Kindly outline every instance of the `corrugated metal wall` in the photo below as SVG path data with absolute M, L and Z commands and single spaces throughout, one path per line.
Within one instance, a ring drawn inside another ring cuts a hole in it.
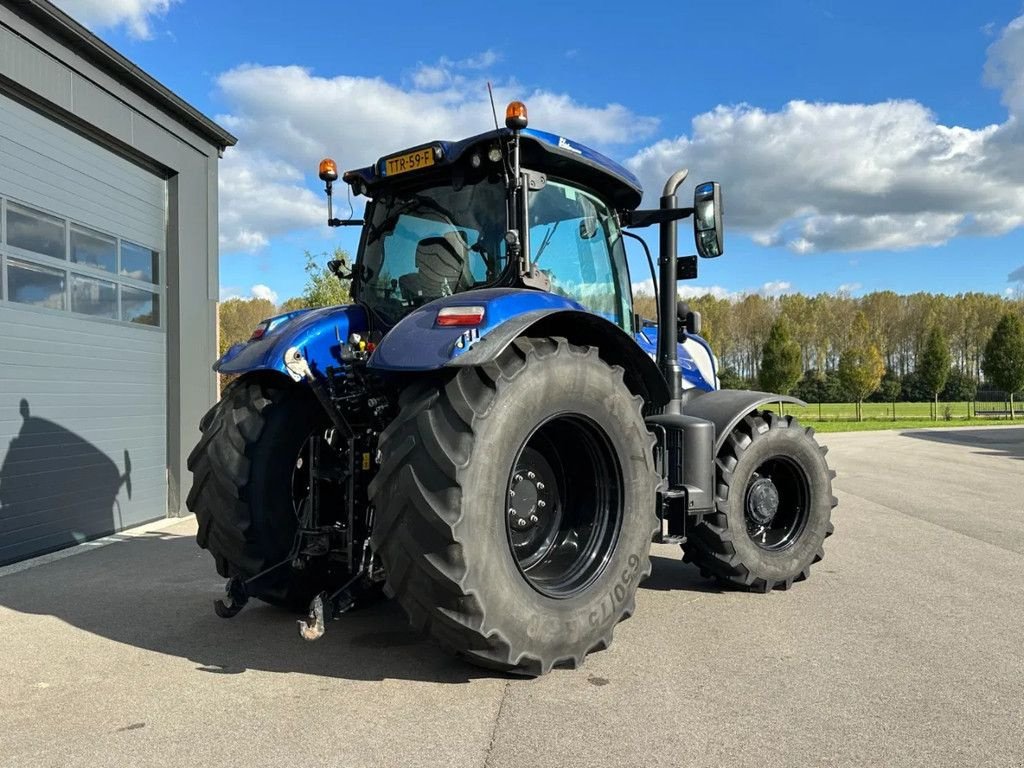
M 159 270 L 151 281 L 112 271 L 11 246 L 5 216 L 0 216 L 0 393 L 0 564 L 102 535 L 126 526 L 167 515 L 167 389 L 165 281 L 166 182 L 162 179 L 4 96 L 0 96 L 0 214 L 12 206 L 28 206 L 64 221 L 66 233 L 76 224 L 109 236 L 119 254 L 127 242 L 158 252 Z M 69 281 L 76 274 L 111 288 L 114 297 L 147 291 L 154 296 L 152 326 L 129 322 L 125 303 L 115 302 L 110 319 L 71 312 Z M 11 263 L 38 267 L 63 276 L 65 309 L 20 303 L 12 284 Z

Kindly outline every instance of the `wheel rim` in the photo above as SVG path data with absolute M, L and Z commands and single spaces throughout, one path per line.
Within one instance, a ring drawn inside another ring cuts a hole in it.
M 748 536 L 760 548 L 771 551 L 777 551 L 789 548 L 799 539 L 806 525 L 809 514 L 809 482 L 803 469 L 793 459 L 783 456 L 773 456 L 759 465 L 747 484 L 744 501 L 745 516 Z
M 554 598 L 567 598 L 584 591 L 602 573 L 615 549 L 623 515 L 621 474 L 608 437 L 594 421 L 580 415 L 560 415 L 548 419 L 533 430 L 519 450 L 506 489 L 505 521 L 509 545 L 516 565 L 527 582 L 540 593 Z

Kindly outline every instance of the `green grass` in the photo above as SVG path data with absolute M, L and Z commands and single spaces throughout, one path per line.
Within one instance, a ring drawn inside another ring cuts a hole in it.
M 932 404 L 925 402 L 898 402 L 894 405 L 890 403 L 864 403 L 862 407 L 864 419 L 892 419 L 894 407 L 896 419 L 930 419 Z M 824 403 L 810 405 L 804 408 L 787 405 L 786 412 L 802 418 L 824 421 L 837 420 L 855 420 L 855 403 Z M 963 402 L 943 403 L 939 402 L 939 417 L 941 421 L 948 406 L 952 418 L 967 418 L 972 412 L 971 403 Z M 1000 403 L 992 407 L 1001 407 Z
M 798 417 L 803 422 L 821 432 L 859 431 L 937 427 L 987 426 L 1024 423 L 1024 412 L 1018 411 L 1014 421 L 1004 417 L 974 417 L 974 404 L 966 402 L 939 403 L 937 420 L 931 417 L 932 403 L 898 402 L 894 405 L 889 403 L 863 403 L 863 421 L 856 421 L 856 408 L 854 403 L 835 403 L 813 404 L 803 407 L 784 404 L 783 411 Z M 986 406 L 991 409 L 1002 409 L 1003 403 L 993 403 Z M 980 403 L 980 409 L 985 410 L 986 404 Z M 780 406 L 776 405 L 767 407 L 778 410 Z M 949 419 L 945 419 L 948 408 Z M 892 415 L 895 408 L 895 421 Z
M 801 419 L 801 424 L 813 427 L 816 432 L 823 433 L 857 431 L 896 430 L 931 428 L 988 427 L 1012 424 L 1024 424 L 1024 419 L 1018 418 L 1014 420 L 1005 419 L 975 418 L 964 418 L 947 421 L 941 420 L 921 419 L 899 419 L 895 422 L 890 420 L 840 421 L 819 421 L 811 419 Z

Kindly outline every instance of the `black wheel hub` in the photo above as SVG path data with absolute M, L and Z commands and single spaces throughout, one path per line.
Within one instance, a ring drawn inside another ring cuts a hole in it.
M 622 518 L 622 487 L 621 476 L 607 437 L 594 422 L 579 416 L 558 416 L 543 423 L 534 430 L 520 450 L 509 478 L 504 511 L 509 542 L 516 564 L 528 583 L 538 591 L 550 597 L 563 598 L 577 594 L 591 584 L 603 570 L 614 550 Z
M 510 524 L 514 531 L 526 532 L 538 526 L 542 527 L 553 518 L 557 508 L 551 503 L 558 498 L 558 488 L 554 486 L 553 470 L 542 454 L 531 448 L 526 448 L 521 457 L 514 474 L 509 492 L 510 506 Z
M 759 525 L 767 525 L 771 523 L 779 508 L 779 496 L 778 491 L 771 479 L 766 477 L 759 477 L 749 485 L 746 501 L 747 513 L 750 518 Z
M 799 539 L 805 528 L 809 516 L 810 486 L 805 470 L 790 456 L 774 456 L 763 462 L 753 474 L 747 484 L 744 509 L 748 536 L 757 546 L 770 551 L 777 551 L 789 548 Z

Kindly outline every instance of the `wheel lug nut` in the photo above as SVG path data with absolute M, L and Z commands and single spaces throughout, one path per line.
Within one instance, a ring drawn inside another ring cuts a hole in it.
M 517 524 L 520 528 L 524 527 L 527 525 L 527 521 L 523 518 L 519 518 Z
M 514 490 L 510 490 L 509 492 L 509 496 L 512 497 L 516 496 L 515 495 L 515 491 Z
M 530 518 L 530 522 L 533 523 L 537 523 L 539 519 L 536 515 L 531 515 Z
M 521 474 L 516 474 L 514 478 L 514 482 L 518 483 L 522 481 L 523 478 Z
M 537 490 L 540 491 L 544 490 L 545 486 L 543 482 L 537 482 L 536 485 Z
M 542 500 L 538 500 L 537 503 L 537 507 L 539 508 L 543 508 L 546 506 L 546 502 Z
M 535 479 L 536 476 L 534 472 L 528 470 L 527 477 L 531 480 Z
M 516 515 L 516 510 L 512 508 L 509 508 L 508 513 L 511 516 L 515 517 Z

